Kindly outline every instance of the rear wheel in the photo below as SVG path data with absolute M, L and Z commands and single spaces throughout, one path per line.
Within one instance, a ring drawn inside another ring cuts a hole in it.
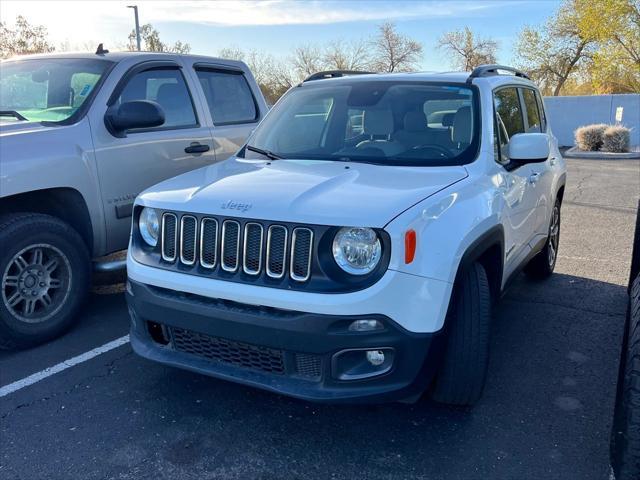
M 543 279 L 549 277 L 553 272 L 556 264 L 560 235 L 560 201 L 556 200 L 551 217 L 548 236 L 544 247 L 526 266 L 524 270 L 526 274 L 532 278 L 539 279 Z
M 66 223 L 54 217 L 40 214 L 13 214 L 0 218 L 0 348 L 23 348 L 49 340 L 62 333 L 71 326 L 86 295 L 90 279 L 89 256 L 86 246 L 77 232 Z
M 628 320 L 621 359 L 611 440 L 611 463 L 617 480 L 637 480 L 640 476 L 640 273 L 632 284 L 628 314 Z
M 480 399 L 484 387 L 489 355 L 489 344 L 491 296 L 489 284 L 485 269 L 480 263 L 473 263 L 461 276 L 454 287 L 452 302 L 447 317 L 448 332 L 446 353 L 435 383 L 432 398 L 438 402 L 457 405 L 473 405 Z

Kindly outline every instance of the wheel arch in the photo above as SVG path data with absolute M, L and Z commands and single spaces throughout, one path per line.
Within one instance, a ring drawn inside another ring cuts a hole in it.
M 81 193 L 75 189 L 62 187 L 38 190 L 16 194 L 0 199 L 0 214 L 15 213 L 40 213 L 50 215 L 63 220 L 77 230 L 88 248 L 89 252 L 93 252 L 94 241 L 93 226 L 87 205 Z
M 504 268 L 504 230 L 502 225 L 495 225 L 475 239 L 467 248 L 463 254 L 459 263 L 455 278 L 457 283 L 463 271 L 468 268 L 475 262 L 480 263 L 486 271 L 491 291 L 491 297 L 494 302 L 499 299 L 501 294 L 502 280 Z

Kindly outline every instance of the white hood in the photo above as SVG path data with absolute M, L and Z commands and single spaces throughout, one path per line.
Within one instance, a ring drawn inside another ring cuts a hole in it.
M 233 158 L 226 161 L 193 171 L 163 182 L 142 193 L 136 203 L 164 209 L 205 214 L 299 223 L 353 226 L 382 227 L 404 210 L 467 176 L 466 170 L 463 166 L 441 167 L 392 167 L 350 162 L 295 160 L 276 160 L 270 164 Z

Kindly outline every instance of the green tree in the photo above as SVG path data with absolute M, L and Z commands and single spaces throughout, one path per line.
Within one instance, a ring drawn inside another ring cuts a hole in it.
M 461 30 L 457 30 L 445 33 L 438 41 L 438 48 L 447 52 L 450 56 L 450 63 L 453 68 L 465 71 L 470 71 L 479 65 L 496 63 L 496 52 L 498 48 L 498 43 L 490 38 L 482 38 L 477 36 L 468 26 Z
M 569 0 L 564 2 L 555 15 L 549 19 L 541 26 L 526 26 L 521 32 L 515 45 L 516 59 L 518 66 L 527 71 L 542 87 L 546 93 L 551 93 L 555 96 L 560 94 L 567 80 L 589 64 L 595 49 L 596 42 L 593 36 L 584 34 L 578 26 L 579 18 L 576 12 L 576 0 Z
M 46 53 L 54 51 L 55 47 L 49 43 L 47 29 L 41 25 L 32 25 L 23 16 L 18 16 L 13 27 L 9 27 L 6 23 L 0 22 L 0 58 L 7 58 L 15 55 L 19 55 L 41 53 Z
M 576 13 L 578 21 L 578 27 L 582 36 L 594 38 L 598 43 L 598 47 L 593 56 L 593 62 L 589 70 L 596 90 L 603 93 L 623 93 L 640 91 L 640 2 L 636 0 L 576 0 Z
M 178 41 L 171 45 L 168 44 L 161 41 L 159 31 L 154 28 L 151 24 L 145 24 L 140 27 L 140 32 L 142 47 L 143 51 L 154 52 L 169 52 L 182 54 L 186 54 L 190 52 L 191 48 L 190 44 Z M 127 49 L 131 51 L 137 50 L 136 41 L 136 34 L 135 30 L 132 30 L 128 37 L 128 42 Z

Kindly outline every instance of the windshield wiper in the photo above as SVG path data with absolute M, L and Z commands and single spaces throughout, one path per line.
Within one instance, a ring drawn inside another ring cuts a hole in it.
M 284 158 L 268 150 L 265 150 L 254 146 L 248 145 L 247 144 L 246 149 L 255 152 L 264 156 L 271 160 L 277 160 L 282 159 Z
M 21 121 L 28 121 L 28 119 L 15 110 L 0 110 L 0 117 L 12 116 Z

